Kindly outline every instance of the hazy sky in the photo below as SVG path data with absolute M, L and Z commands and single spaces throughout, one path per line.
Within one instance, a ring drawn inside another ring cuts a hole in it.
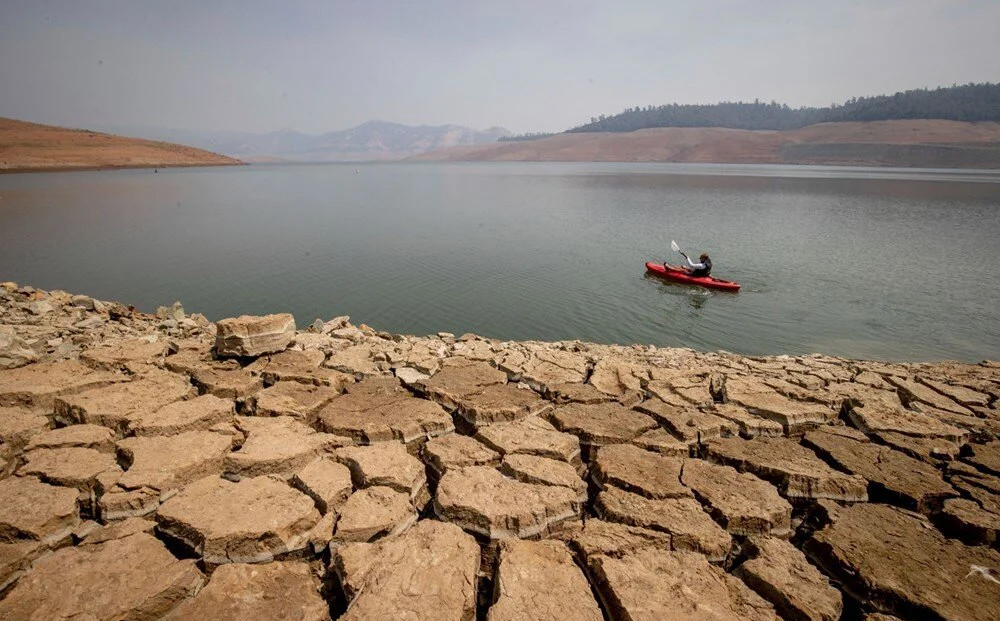
M 282 2 L 231 1 L 92 1 L 0 0 L 0 115 L 71 126 L 135 124 L 174 128 L 270 131 L 286 127 L 312 133 L 343 129 L 374 118 L 410 124 L 461 124 L 481 129 L 498 124 L 514 131 L 559 131 L 626 107 L 668 103 L 709 103 L 721 100 L 776 100 L 793 106 L 824 105 L 851 97 L 957 83 L 1000 81 L 1000 0 L 872 0 L 634 1 L 458 0 Z

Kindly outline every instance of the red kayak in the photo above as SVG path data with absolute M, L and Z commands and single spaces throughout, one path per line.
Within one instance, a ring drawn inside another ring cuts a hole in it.
M 695 285 L 728 291 L 738 291 L 740 288 L 740 284 L 735 282 L 715 278 L 710 276 L 700 277 L 694 277 L 689 275 L 684 271 L 679 268 L 674 267 L 652 262 L 646 262 L 646 268 L 648 272 L 665 279 L 679 283 Z

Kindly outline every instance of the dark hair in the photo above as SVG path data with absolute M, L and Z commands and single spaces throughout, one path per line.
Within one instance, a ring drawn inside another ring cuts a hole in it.
M 709 255 L 706 253 L 702 253 L 699 258 L 701 260 L 709 259 Z

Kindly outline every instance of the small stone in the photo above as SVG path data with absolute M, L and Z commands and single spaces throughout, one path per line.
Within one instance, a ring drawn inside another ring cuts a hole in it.
M 103 526 L 90 522 L 96 527 L 88 530 L 77 545 L 94 545 L 104 543 L 108 541 L 124 538 L 139 533 L 147 533 L 151 534 L 156 525 L 153 521 L 133 517 L 117 522 Z
M 18 336 L 12 326 L 0 326 L 0 369 L 12 369 L 25 366 L 39 359 L 39 354 L 31 348 L 27 342 Z
M 189 485 L 161 505 L 156 515 L 159 530 L 189 548 L 210 564 L 270 562 L 276 556 L 306 547 L 309 530 L 319 521 L 320 515 L 311 498 L 276 478 L 267 476 L 247 479 L 234 483 L 218 477 L 207 477 Z
M 395 376 L 404 384 L 408 385 L 414 385 L 422 382 L 428 379 L 429 376 L 411 367 L 403 367 L 395 369 Z
M 562 542 L 549 540 L 536 542 L 515 540 L 501 540 L 499 547 L 499 561 L 494 580 L 494 601 L 489 611 L 487 621 L 525 620 L 542 621 L 552 620 L 579 621 L 602 621 L 604 617 L 593 596 L 588 582 Z
M 375 486 L 360 490 L 351 495 L 339 510 L 339 517 L 331 545 L 332 549 L 347 542 L 369 542 L 381 537 L 403 533 L 417 521 L 417 514 L 407 494 L 401 493 L 385 486 Z
M 230 356 L 249 357 L 283 351 L 291 343 L 295 333 L 295 322 L 292 315 L 285 313 L 263 316 L 249 316 L 245 315 L 235 318 L 221 320 L 216 324 L 217 330 L 215 350 L 219 356 Z
M 505 477 L 492 467 L 469 467 L 449 470 L 441 479 L 434 502 L 435 512 L 440 519 L 455 523 L 467 531 L 493 539 L 509 537 L 526 538 L 548 533 L 560 523 L 580 517 L 581 503 L 576 492 L 566 488 L 524 483 Z
M 53 306 L 48 301 L 42 300 L 36 300 L 29 303 L 27 308 L 28 312 L 34 315 L 39 316 L 53 312 L 54 310 Z

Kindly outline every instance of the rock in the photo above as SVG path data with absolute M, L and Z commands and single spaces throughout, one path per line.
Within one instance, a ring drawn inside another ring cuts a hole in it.
M 18 539 L 37 541 L 53 546 L 69 538 L 70 534 L 80 521 L 77 503 L 78 493 L 75 489 L 45 484 L 35 477 L 25 476 L 0 480 L 0 541 L 9 542 Z
M 501 457 L 499 453 L 489 448 L 481 442 L 467 436 L 453 433 L 431 439 L 424 445 L 422 453 L 423 459 L 438 480 L 449 468 L 460 468 L 470 466 L 493 466 L 499 464 Z
M 974 572 L 976 566 L 995 568 L 1000 566 L 1000 552 L 979 547 L 969 547 L 944 537 L 923 520 L 902 510 L 883 505 L 859 504 L 841 509 L 833 523 L 815 534 L 805 545 L 806 552 L 825 572 L 841 582 L 848 593 L 859 599 L 867 601 L 878 611 L 910 618 L 961 619 L 994 619 L 1000 617 L 1000 584 Z
M 464 396 L 480 393 L 489 386 L 506 385 L 507 377 L 505 373 L 495 369 L 485 362 L 463 361 L 444 366 L 441 370 L 428 379 L 418 384 L 418 389 L 429 398 L 450 410 L 457 409 L 459 399 Z
M 772 606 L 749 589 L 739 580 L 712 566 L 700 554 L 654 550 L 644 550 L 618 559 L 599 555 L 590 559 L 588 566 L 595 587 L 611 619 L 714 619 L 730 621 L 780 621 Z
M 82 511 L 89 515 L 95 512 L 97 499 L 107 490 L 111 488 L 122 473 L 113 455 L 86 448 L 61 448 L 57 449 L 38 449 L 26 454 L 26 462 L 17 471 L 18 476 L 30 476 L 37 477 L 46 483 L 79 489 L 78 498 Z
M 411 367 L 402 367 L 396 369 L 395 372 L 396 377 L 404 384 L 409 386 L 418 384 L 429 378 L 429 376 Z
M 265 385 L 272 385 L 280 381 L 288 381 L 321 386 L 328 386 L 334 388 L 338 393 L 342 393 L 346 385 L 353 382 L 353 377 L 337 371 L 319 367 L 326 357 L 322 351 L 313 349 L 304 351 L 288 350 L 271 356 L 264 364 L 260 365 L 260 373 Z
M 385 486 L 405 494 L 419 511 L 429 501 L 429 496 L 424 466 L 419 460 L 408 453 L 404 445 L 396 443 L 380 443 L 370 446 L 338 448 L 335 455 L 337 460 L 349 468 L 355 487 L 362 488 L 374 486 Z
M 869 442 L 817 430 L 806 434 L 802 442 L 843 471 L 863 477 L 869 482 L 869 496 L 874 499 L 882 498 L 906 508 L 922 512 L 939 510 L 944 499 L 958 495 L 949 484 L 945 483 L 940 472 L 934 467 L 886 447 L 873 444 Z
M 516 376 L 540 393 L 547 393 L 550 386 L 570 383 L 583 384 L 586 378 L 588 367 L 586 358 L 581 355 L 565 351 L 546 349 L 537 349 L 532 352 L 530 357 L 526 359 L 520 359 L 510 356 L 505 357 L 500 363 L 500 368 L 510 376 Z
M 574 435 L 557 431 L 549 422 L 537 417 L 527 417 L 518 421 L 507 423 L 500 423 L 483 427 L 477 431 L 475 438 L 491 449 L 502 455 L 513 454 L 530 454 L 564 461 L 582 469 L 579 439 Z
M 601 447 L 592 463 L 591 475 L 595 483 L 602 489 L 612 485 L 622 489 L 653 499 L 676 498 L 693 498 L 691 491 L 681 483 L 680 477 L 684 459 L 674 457 L 666 457 L 644 450 L 632 445 L 624 444 Z
M 317 426 L 324 431 L 350 437 L 361 443 L 368 444 L 384 441 L 396 441 L 415 446 L 424 440 L 454 431 L 454 425 L 450 416 L 438 405 L 429 401 L 415 398 L 399 384 L 398 379 L 372 379 L 350 386 L 347 393 L 335 399 L 319 412 Z
M 576 492 L 581 503 L 586 502 L 587 498 L 587 485 L 581 478 L 573 466 L 565 462 L 537 456 L 513 454 L 505 456 L 500 468 L 502 473 L 521 482 L 528 483 L 564 487 Z
M 125 381 L 127 377 L 116 373 L 93 370 L 76 361 L 68 360 L 38 363 L 29 366 L 0 372 L 0 406 L 21 406 L 50 409 L 56 397 L 75 394 Z
M 644 393 L 643 383 L 649 380 L 649 372 L 644 368 L 637 365 L 625 364 L 612 359 L 605 358 L 598 361 L 589 377 L 588 382 L 601 392 L 610 396 L 620 403 L 630 406 L 640 402 Z
M 329 606 L 320 593 L 321 584 L 306 562 L 277 562 L 264 565 L 231 564 L 220 567 L 213 573 L 209 582 L 198 594 L 182 603 L 163 619 L 167 621 L 181 621 L 193 619 L 212 619 L 216 621 L 241 621 L 254 619 L 276 621 L 330 621 Z
M 888 377 L 889 383 L 896 387 L 900 398 L 904 405 L 908 406 L 914 401 L 932 406 L 936 408 L 957 414 L 968 416 L 974 415 L 971 411 L 943 394 L 924 384 L 909 380 L 893 377 Z
M 242 480 L 235 483 L 216 477 L 207 477 L 189 485 L 161 505 L 156 515 L 159 531 L 183 544 L 210 564 L 269 562 L 277 556 L 304 548 L 307 544 L 307 534 L 321 517 L 312 499 L 277 478 L 264 476 Z
M 96 527 L 88 530 L 86 534 L 81 538 L 77 545 L 95 545 L 127 537 L 139 533 L 147 533 L 151 534 L 156 525 L 153 521 L 137 518 L 130 518 L 104 526 L 91 522 Z
M 640 448 L 666 456 L 681 457 L 685 457 L 689 455 L 690 450 L 688 444 L 682 442 L 660 427 L 646 432 L 632 440 L 632 444 Z
M 244 315 L 236 318 L 224 319 L 216 323 L 217 330 L 215 348 L 216 353 L 221 357 L 229 356 L 250 357 L 283 351 L 291 342 L 295 334 L 295 322 L 293 316 L 286 313 L 261 316 L 250 316 Z
M 514 540 L 502 540 L 499 545 L 499 562 L 495 573 L 493 601 L 487 617 L 487 621 L 530 620 L 603 621 L 603 616 L 591 592 L 588 582 L 562 542 L 549 540 L 537 542 Z
M 827 407 L 818 404 L 795 401 L 780 394 L 762 383 L 747 380 L 737 381 L 730 380 L 726 386 L 727 401 L 744 407 L 752 414 L 766 418 L 781 424 L 786 434 L 797 434 L 814 427 L 827 423 L 836 417 L 837 412 Z
M 120 434 L 124 434 L 132 423 L 150 411 L 155 411 L 169 404 L 192 395 L 193 391 L 190 385 L 183 377 L 166 372 L 149 378 L 130 381 L 99 389 L 91 390 L 75 395 L 58 397 L 55 401 L 54 417 L 58 423 L 69 424 L 86 423 L 106 426 Z
M 658 427 L 656 421 L 646 415 L 614 403 L 592 405 L 576 404 L 569 404 L 558 407 L 552 412 L 550 420 L 555 427 L 561 431 L 574 434 L 580 438 L 581 447 L 584 451 L 585 457 L 589 457 L 589 452 L 608 444 L 628 443 L 646 432 Z
M 168 348 L 167 342 L 146 338 L 130 338 L 103 342 L 99 346 L 88 349 L 81 354 L 80 359 L 90 367 L 100 370 L 113 371 L 126 368 L 130 365 L 140 365 L 161 366 L 165 358 Z
M 599 554 L 618 558 L 636 551 L 649 548 L 671 550 L 671 534 L 593 518 L 586 520 L 582 529 L 570 538 L 570 545 L 585 564 L 593 556 Z
M 346 621 L 405 618 L 409 621 L 436 621 L 440 619 L 471 621 L 476 613 L 477 573 L 480 562 L 480 550 L 474 539 L 455 526 L 431 520 L 424 520 L 399 537 L 383 540 L 375 544 L 357 543 L 341 546 L 332 553 L 331 565 L 349 602 L 348 609 L 342 618 Z
M 241 369 L 222 370 L 218 368 L 203 368 L 193 370 L 190 377 L 202 394 L 210 394 L 223 399 L 242 399 L 248 397 L 263 388 L 264 382 L 260 376 L 247 370 Z
M 22 367 L 38 360 L 39 356 L 28 344 L 25 340 L 19 337 L 12 326 L 8 326 L 0 325 L 0 369 L 11 369 Z
M 611 486 L 600 493 L 595 504 L 595 512 L 601 519 L 671 534 L 672 549 L 700 552 L 713 562 L 723 562 L 729 554 L 733 541 L 728 533 L 717 525 L 694 498 L 651 499 Z
M 783 424 L 751 412 L 742 406 L 731 404 L 715 404 L 706 410 L 706 413 L 728 420 L 736 426 L 741 437 L 749 439 L 762 436 L 775 437 L 783 435 L 785 431 Z
M 23 408 L 5 407 L 0 407 L 0 458 L 5 452 L 12 455 L 21 450 L 35 437 L 47 431 L 51 425 L 47 417 L 32 412 Z
M 889 407 L 878 402 L 874 405 L 857 406 L 849 404 L 847 412 L 852 424 L 868 435 L 890 432 L 921 438 L 940 438 L 963 444 L 967 441 L 968 431 L 945 423 L 926 414 L 905 409 L 901 406 Z
M 255 416 L 289 416 L 311 426 L 315 421 L 320 410 L 341 394 L 341 389 L 329 386 L 308 385 L 293 381 L 279 381 L 273 385 L 248 397 L 246 401 L 246 412 Z
M 27 307 L 28 312 L 33 315 L 40 316 L 54 311 L 52 304 L 44 300 L 36 300 L 29 303 Z
M 339 518 L 331 545 L 332 549 L 346 542 L 369 542 L 381 537 L 403 533 L 417 521 L 417 514 L 408 495 L 383 486 L 374 486 L 354 492 L 339 509 Z
M 34 561 L 30 571 L 21 577 L 6 598 L 0 602 L 0 617 L 11 621 L 32 619 L 67 620 L 156 619 L 199 590 L 205 579 L 192 560 L 178 560 L 158 541 L 148 534 L 138 534 L 99 545 L 66 548 Z M 59 597 L 53 597 L 53 585 L 58 585 Z
M 779 493 L 789 499 L 827 499 L 853 502 L 867 501 L 867 481 L 861 477 L 835 471 L 822 461 L 811 451 L 790 440 L 782 438 L 759 438 L 751 440 L 722 438 L 710 441 L 705 447 L 706 458 L 711 462 L 730 466 L 742 472 L 749 472 L 777 486 Z
M 741 473 L 730 467 L 717 465 L 698 459 L 683 460 L 683 469 L 680 475 L 681 482 L 690 489 L 717 522 L 733 535 L 770 535 L 780 537 L 790 536 L 792 506 L 780 496 L 772 485 L 748 473 Z
M 47 551 L 47 547 L 36 541 L 22 541 L 7 543 L 0 543 L 0 594 L 6 593 L 9 587 L 15 583 L 27 570 L 32 562 Z
M 162 498 L 168 497 L 170 492 L 190 483 L 208 476 L 221 474 L 224 461 L 231 448 L 231 441 L 226 436 L 206 431 L 191 431 L 171 436 L 137 437 L 123 439 L 118 442 L 119 455 L 128 466 L 127 471 L 118 479 L 118 489 L 127 491 L 140 490 L 154 490 Z M 139 516 L 156 510 L 160 499 L 156 499 L 147 505 L 137 509 L 133 506 L 128 515 Z M 125 515 L 102 502 L 102 514 L 107 519 L 119 519 Z
M 957 538 L 970 545 L 993 545 L 1000 541 L 1000 498 L 990 506 L 995 510 L 988 510 L 977 501 L 963 498 L 952 498 L 944 501 L 941 513 L 937 518 L 941 526 L 942 531 Z
M 24 451 L 33 451 L 37 449 L 85 448 L 105 453 L 115 453 L 115 435 L 109 428 L 100 425 L 80 424 L 47 431 L 33 437 L 26 447 Z
M 819 570 L 809 564 L 802 552 L 786 541 L 765 537 L 751 537 L 748 543 L 754 555 L 733 572 L 759 595 L 771 603 L 784 618 L 808 621 L 836 621 L 840 619 L 843 607 L 842 595 Z
M 966 387 L 933 380 L 933 379 L 918 375 L 915 380 L 957 403 L 963 406 L 970 407 L 978 406 L 981 407 L 988 407 L 990 402 L 990 395 Z
M 542 398 L 529 388 L 520 388 L 515 385 L 504 384 L 488 386 L 478 393 L 456 396 L 455 401 L 456 412 L 470 429 L 494 423 L 515 421 L 530 416 L 545 416 L 552 408 L 552 404 Z
M 94 299 L 88 296 L 82 295 L 73 295 L 71 298 L 71 304 L 86 310 L 95 310 L 95 306 L 96 304 Z
M 467 531 L 492 539 L 509 537 L 528 538 L 552 532 L 562 522 L 580 517 L 581 505 L 577 493 L 567 488 L 523 483 L 503 476 L 496 469 L 485 467 L 470 467 L 446 471 L 439 484 L 434 504 L 435 512 L 440 519 L 455 523 Z
M 380 371 L 372 358 L 373 353 L 371 345 L 354 345 L 332 352 L 322 366 L 358 376 L 374 376 L 379 375 Z M 336 331 L 332 335 L 337 336 Z
M 951 461 L 957 458 L 961 448 L 957 443 L 941 438 L 922 438 L 905 435 L 893 432 L 873 433 L 875 439 L 913 458 L 934 463 L 943 460 Z
M 987 444 L 980 444 L 970 445 L 973 454 L 965 459 L 979 469 L 995 476 L 1000 476 L 1000 441 L 994 441 Z
M 232 422 L 235 416 L 235 405 L 232 400 L 219 398 L 213 395 L 207 394 L 189 400 L 175 402 L 150 413 L 141 415 L 130 423 L 131 432 L 138 436 L 174 435 L 186 432 L 207 430 L 220 423 Z
M 322 455 L 352 442 L 347 438 L 327 433 L 318 433 L 288 417 L 258 418 L 239 417 L 236 424 L 248 434 L 241 448 L 225 457 L 224 471 L 227 478 L 235 480 L 246 477 L 255 477 L 267 474 L 274 474 L 286 479 Z
M 643 402 L 636 406 L 636 410 L 646 414 L 674 435 L 689 444 L 699 444 L 715 438 L 736 435 L 740 432 L 738 426 L 727 419 L 695 409 L 689 405 L 678 406 L 655 398 Z
M 567 383 L 561 384 L 550 385 L 546 394 L 549 399 L 557 404 L 574 403 L 589 404 L 606 403 L 616 400 L 612 396 L 602 392 L 590 384 Z
M 307 494 L 314 500 L 319 511 L 325 515 L 331 511 L 335 511 L 346 501 L 353 491 L 352 475 L 349 469 L 344 465 L 328 458 L 323 458 L 311 463 L 293 476 L 290 482 L 294 487 Z

